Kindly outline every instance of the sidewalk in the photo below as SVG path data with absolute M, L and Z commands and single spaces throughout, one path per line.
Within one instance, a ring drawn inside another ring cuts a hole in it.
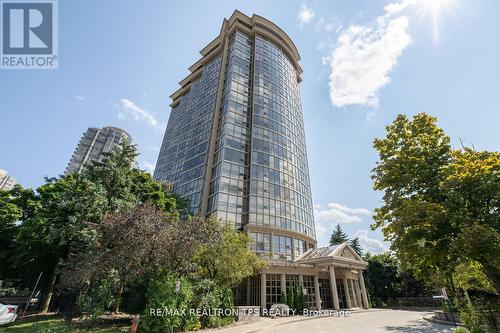
M 291 316 L 289 317 L 275 317 L 274 319 L 269 317 L 261 317 L 257 320 L 252 322 L 238 322 L 233 326 L 222 328 L 218 328 L 202 330 L 199 332 L 208 333 L 214 332 L 221 333 L 255 333 L 264 329 L 276 328 L 283 325 L 287 325 L 293 323 L 323 318 L 327 318 L 324 316 Z M 349 310 L 350 316 L 356 313 L 372 312 L 381 311 L 385 311 L 382 309 L 356 309 L 352 310 Z

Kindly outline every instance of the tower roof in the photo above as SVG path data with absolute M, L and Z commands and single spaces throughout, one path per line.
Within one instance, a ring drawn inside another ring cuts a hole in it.
M 172 105 L 176 104 L 177 99 L 189 90 L 191 83 L 200 76 L 203 66 L 220 53 L 223 49 L 227 38 L 234 33 L 237 29 L 251 36 L 258 35 L 262 36 L 270 40 L 280 47 L 286 53 L 294 67 L 297 74 L 297 80 L 300 81 L 300 76 L 303 71 L 299 64 L 300 56 L 297 48 L 289 36 L 278 26 L 264 17 L 254 14 L 250 17 L 237 10 L 235 10 L 228 20 L 224 18 L 219 35 L 200 51 L 202 57 L 189 68 L 191 73 L 181 81 L 179 83 L 181 87 L 170 96 L 173 101 Z

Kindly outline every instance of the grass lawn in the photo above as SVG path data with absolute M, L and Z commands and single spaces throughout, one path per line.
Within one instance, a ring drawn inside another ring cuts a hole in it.
M 119 333 L 128 332 L 129 326 L 118 326 L 98 327 L 86 329 L 81 329 L 75 328 L 70 331 L 65 329 L 64 323 L 62 319 L 46 318 L 41 318 L 41 319 L 25 322 L 20 322 L 12 324 L 8 326 L 0 326 L 0 333 L 71 333 L 81 332 L 104 333 Z

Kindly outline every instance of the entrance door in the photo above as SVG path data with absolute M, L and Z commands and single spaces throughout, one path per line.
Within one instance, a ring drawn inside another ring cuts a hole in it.
M 320 297 L 322 302 L 321 306 L 325 309 L 333 309 L 332 292 L 331 294 L 330 280 L 328 279 L 319 279 L 320 293 Z

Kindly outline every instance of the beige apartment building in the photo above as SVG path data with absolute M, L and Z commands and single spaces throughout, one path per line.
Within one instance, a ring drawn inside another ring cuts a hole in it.
M 8 175 L 6 170 L 0 169 L 0 190 L 8 191 L 14 187 L 16 183 L 16 179 L 13 177 Z
M 84 132 L 65 170 L 65 175 L 76 173 L 80 173 L 93 161 L 101 161 L 105 157 L 105 153 L 109 153 L 124 140 L 132 141 L 131 136 L 124 130 L 120 128 L 109 126 L 101 128 L 90 127 Z

